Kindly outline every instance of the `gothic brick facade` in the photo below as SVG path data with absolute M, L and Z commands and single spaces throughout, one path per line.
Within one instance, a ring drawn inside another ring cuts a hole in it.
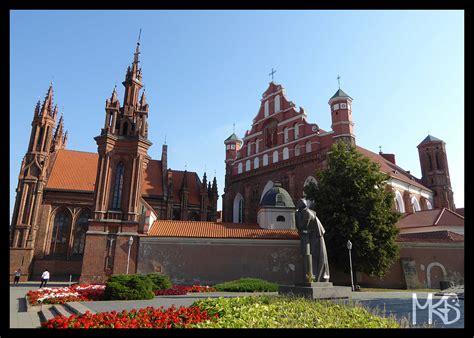
M 131 273 L 136 270 L 136 256 L 140 236 L 144 236 L 155 219 L 215 221 L 217 217 L 217 181 L 208 182 L 205 172 L 202 181 L 195 172 L 172 170 L 168 168 L 168 146 L 163 144 L 161 160 L 150 159 L 147 152 L 151 144 L 148 138 L 148 116 L 149 108 L 144 91 L 139 95 L 142 88 L 142 73 L 139 64 L 139 42 L 137 44 L 132 65 L 128 68 L 123 83 L 125 90 L 123 104 L 119 102 L 116 87 L 105 104 L 105 123 L 97 137 L 98 153 L 66 150 L 67 134 L 64 130 L 64 120 L 62 116 L 58 119 L 58 108 L 53 103 L 53 87 L 51 83 L 43 104 L 39 100 L 35 108 L 29 145 L 21 166 L 13 215 L 10 230 L 10 273 L 21 267 L 23 272 L 21 281 L 37 278 L 46 267 L 55 280 L 66 279 L 72 274 L 75 278 L 82 274 L 85 281 L 92 279 L 102 280 L 112 273 L 125 272 L 127 264 Z M 131 235 L 134 239 L 128 261 L 128 242 Z

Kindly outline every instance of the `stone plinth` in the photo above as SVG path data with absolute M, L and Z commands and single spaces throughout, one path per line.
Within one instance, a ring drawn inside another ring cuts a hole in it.
M 330 282 L 314 282 L 312 283 L 296 283 L 296 285 L 279 285 L 278 292 L 281 295 L 303 297 L 311 299 L 345 299 L 351 297 L 351 287 L 335 286 Z

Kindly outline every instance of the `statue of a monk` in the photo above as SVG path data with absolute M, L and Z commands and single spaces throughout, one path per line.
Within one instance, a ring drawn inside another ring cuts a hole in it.
M 325 229 L 317 217 L 316 212 L 308 208 L 307 200 L 301 199 L 296 203 L 297 211 L 295 215 L 296 226 L 300 235 L 302 254 L 306 255 L 306 246 L 309 241 L 310 247 L 310 252 L 312 256 L 313 268 L 313 272 L 316 282 L 328 282 L 330 276 L 326 248 L 324 238 Z

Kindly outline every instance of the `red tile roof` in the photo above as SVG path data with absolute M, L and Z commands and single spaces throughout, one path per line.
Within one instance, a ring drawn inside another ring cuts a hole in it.
M 464 208 L 457 208 L 456 211 L 456 213 L 464 217 Z
M 419 179 L 410 174 L 408 174 L 405 170 L 398 166 L 394 164 L 379 154 L 370 151 L 366 149 L 359 146 L 355 146 L 360 153 L 374 162 L 380 164 L 380 170 L 386 173 L 392 177 L 411 184 L 417 187 L 422 188 L 425 190 L 431 190 L 425 186 L 421 183 Z
M 444 230 L 443 231 L 439 231 L 418 233 L 400 234 L 397 240 L 399 242 L 464 242 L 464 236 L 450 231 Z
M 69 190 L 78 191 L 86 191 L 93 192 L 97 173 L 98 154 L 96 153 L 83 152 L 70 150 L 59 150 L 55 159 L 51 173 L 46 186 L 47 189 Z
M 433 226 L 442 225 L 457 226 L 464 227 L 464 217 L 450 210 L 445 208 L 437 209 L 419 211 L 414 213 L 405 214 L 399 221 L 396 225 L 401 229 L 423 227 L 429 227 Z
M 262 229 L 256 224 L 246 224 L 224 223 L 210 222 L 188 221 L 155 220 L 148 233 L 148 236 L 157 237 L 180 237 L 203 238 L 223 238 L 256 239 L 299 239 L 297 230 L 278 230 Z

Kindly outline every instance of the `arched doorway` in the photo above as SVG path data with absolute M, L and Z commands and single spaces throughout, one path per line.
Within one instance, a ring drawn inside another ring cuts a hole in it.
M 238 192 L 234 199 L 233 208 L 233 223 L 242 223 L 243 221 L 243 205 L 244 201 L 243 196 L 239 193 Z

